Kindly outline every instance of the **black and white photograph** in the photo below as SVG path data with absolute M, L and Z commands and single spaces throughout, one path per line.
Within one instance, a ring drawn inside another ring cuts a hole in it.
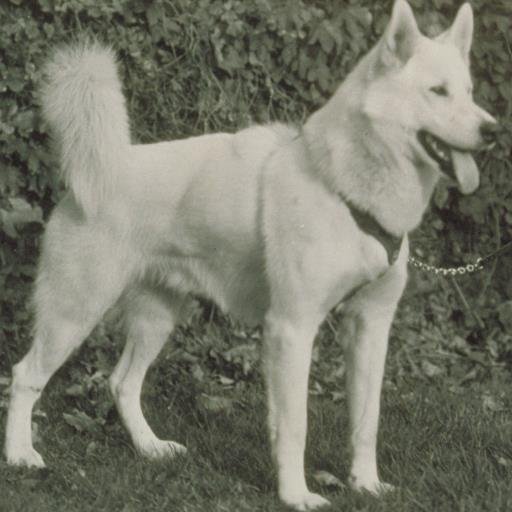
M 275 511 L 420 512 L 504 512 L 512 510 L 512 1 L 496 0 L 0 0 L 0 488 L 0 512 L 271 512 Z

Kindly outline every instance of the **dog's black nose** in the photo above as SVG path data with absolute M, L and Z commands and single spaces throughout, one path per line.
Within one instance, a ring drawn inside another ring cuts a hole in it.
M 496 141 L 497 136 L 500 130 L 499 124 L 495 122 L 484 122 L 480 127 L 480 132 L 483 139 L 488 145 Z

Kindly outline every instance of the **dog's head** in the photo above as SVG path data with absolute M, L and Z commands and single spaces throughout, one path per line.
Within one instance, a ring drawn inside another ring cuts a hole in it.
M 497 124 L 494 118 L 475 103 L 472 97 L 472 84 L 469 69 L 469 56 L 473 34 L 473 13 L 469 4 L 464 4 L 459 10 L 451 27 L 435 39 L 429 39 L 420 33 L 410 6 L 405 0 L 396 0 L 390 21 L 375 51 L 368 91 L 364 99 L 366 113 L 379 125 L 388 129 L 392 138 L 399 131 L 401 142 L 407 140 L 404 150 L 410 157 L 431 169 L 437 169 L 455 180 L 463 193 L 473 192 L 479 184 L 479 173 L 471 153 L 489 146 L 494 142 L 497 130 Z

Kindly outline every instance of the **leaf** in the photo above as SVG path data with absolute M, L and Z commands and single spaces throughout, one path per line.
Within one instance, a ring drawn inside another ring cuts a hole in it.
M 505 408 L 503 401 L 489 394 L 485 394 L 482 398 L 482 404 L 485 411 L 492 412 L 499 412 L 504 410 Z
M 243 344 L 239 344 L 228 350 L 224 351 L 220 354 L 225 361 L 236 366 L 236 370 L 241 369 L 243 376 L 247 376 L 251 373 L 259 359 L 259 351 L 257 345 L 252 342 Z
M 31 110 L 27 110 L 23 111 L 19 111 L 14 120 L 15 125 L 19 130 L 24 131 L 28 130 L 33 129 L 34 125 L 35 113 Z
M 314 380 L 313 380 L 311 386 L 310 384 L 309 394 L 315 396 L 322 395 L 326 392 L 322 386 L 318 381 Z
M 214 396 L 203 394 L 199 398 L 199 402 L 202 407 L 207 411 L 215 413 L 228 412 L 228 413 L 232 411 L 234 401 L 230 398 L 219 396 Z
M 343 400 L 345 398 L 346 394 L 345 392 L 341 391 L 335 391 L 331 392 L 331 397 L 334 403 L 339 402 Z
M 36 418 L 42 418 L 47 419 L 47 414 L 43 410 L 36 406 L 35 410 L 33 412 L 33 417 Z
M 421 368 L 425 375 L 432 378 L 440 375 L 443 373 L 443 369 L 424 359 L 421 363 Z
M 86 454 L 88 457 L 92 455 L 98 450 L 99 446 L 97 442 L 93 441 L 91 441 L 87 446 L 86 450 Z
M 93 419 L 84 412 L 75 410 L 74 414 L 63 413 L 63 417 L 65 421 L 79 432 L 98 433 L 101 425 L 101 421 L 97 419 Z
M 2 132 L 7 135 L 11 135 L 14 133 L 15 129 L 12 125 L 5 123 L 2 121 L 0 121 L 0 132 Z
M 346 485 L 339 479 L 330 473 L 326 471 L 321 470 L 314 473 L 312 477 L 320 486 L 324 487 L 328 487 L 341 490 L 346 488 Z
M 67 395 L 75 397 L 84 396 L 84 389 L 82 385 L 80 384 L 73 384 L 67 388 L 65 392 L 66 394 Z
M 470 348 L 468 344 L 466 339 L 465 339 L 460 336 L 456 335 L 452 340 L 452 344 L 453 348 L 454 348 L 460 352 L 464 353 L 468 352 Z
M 26 200 L 20 197 L 17 197 L 8 199 L 13 209 L 9 210 L 0 209 L 0 221 L 6 233 L 12 238 L 17 238 L 17 233 L 15 227 L 24 225 L 33 222 L 42 223 L 42 209 L 38 206 L 32 207 Z
M 41 441 L 41 437 L 39 431 L 39 427 L 37 423 L 33 421 L 32 420 L 31 427 L 31 432 L 33 443 L 40 443 Z
M 512 465 L 512 461 L 509 459 L 502 456 L 499 456 L 497 459 L 497 463 L 502 466 L 507 467 L 511 467 Z
M 220 375 L 219 378 L 220 383 L 225 386 L 232 386 L 235 382 L 233 379 Z
M 328 54 L 334 49 L 335 42 L 332 36 L 325 30 L 323 26 L 319 28 L 317 37 L 323 51 Z
M 449 196 L 449 189 L 445 181 L 441 181 L 436 188 L 434 192 L 433 201 L 437 208 L 441 209 L 446 206 Z
M 26 84 L 23 78 L 17 78 L 13 76 L 13 77 L 5 79 L 5 83 L 10 90 L 15 93 L 20 93 L 23 89 Z
M 194 364 L 191 371 L 192 375 L 197 381 L 202 382 L 204 379 L 205 374 L 200 365 L 198 364 Z

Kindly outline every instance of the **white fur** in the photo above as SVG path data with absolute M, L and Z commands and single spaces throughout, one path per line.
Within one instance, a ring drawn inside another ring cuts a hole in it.
M 128 119 L 117 71 L 113 51 L 94 43 L 65 47 L 57 50 L 45 69 L 46 80 L 41 89 L 42 106 L 43 114 L 53 130 L 60 153 L 61 171 L 77 202 L 88 215 L 96 213 L 98 205 L 105 202 L 116 187 L 126 165 L 127 148 L 130 144 Z
M 471 7 L 469 3 L 466 3 L 461 6 L 451 27 L 443 34 L 438 38 L 446 43 L 451 44 L 459 50 L 466 63 L 469 64 L 470 51 L 472 42 L 474 25 L 473 14 Z
M 480 146 L 479 126 L 491 117 L 476 107 L 466 92 L 469 76 L 462 56 L 451 43 L 427 40 L 417 30 L 411 10 L 403 0 L 397 0 L 389 27 L 380 43 L 364 58 L 325 106 L 311 116 L 301 131 L 279 124 L 249 128 L 234 134 L 223 133 L 158 144 L 130 145 L 123 102 L 111 51 L 96 45 L 61 50 L 48 67 L 49 83 L 43 94 L 44 111 L 58 137 L 63 171 L 72 191 L 55 209 L 46 229 L 35 293 L 35 338 L 29 353 L 14 368 L 5 447 L 6 458 L 13 464 L 41 466 L 44 462 L 32 446 L 30 428 L 32 406 L 50 377 L 82 342 L 107 309 L 115 305 L 125 311 L 128 342 L 111 378 L 111 389 L 121 417 L 138 451 L 149 457 L 171 456 L 185 448 L 177 443 L 156 438 L 140 408 L 140 389 L 147 369 L 186 310 L 190 292 L 208 297 L 240 320 L 264 326 L 263 370 L 268 392 L 268 425 L 282 501 L 298 510 L 312 510 L 328 502 L 308 490 L 303 473 L 307 418 L 308 375 L 315 333 L 328 312 L 356 287 L 365 285 L 344 304 L 352 455 L 349 483 L 356 489 L 378 493 L 391 487 L 378 479 L 376 449 L 380 393 L 390 325 L 406 280 L 407 232 L 418 226 L 440 172 L 437 165 L 420 147 L 415 133 L 425 127 L 470 149 Z M 398 260 L 390 267 L 382 244 L 359 228 L 339 193 L 374 216 L 387 230 L 405 237 Z M 443 102 L 429 96 L 428 88 L 440 78 L 450 83 L 454 98 Z

